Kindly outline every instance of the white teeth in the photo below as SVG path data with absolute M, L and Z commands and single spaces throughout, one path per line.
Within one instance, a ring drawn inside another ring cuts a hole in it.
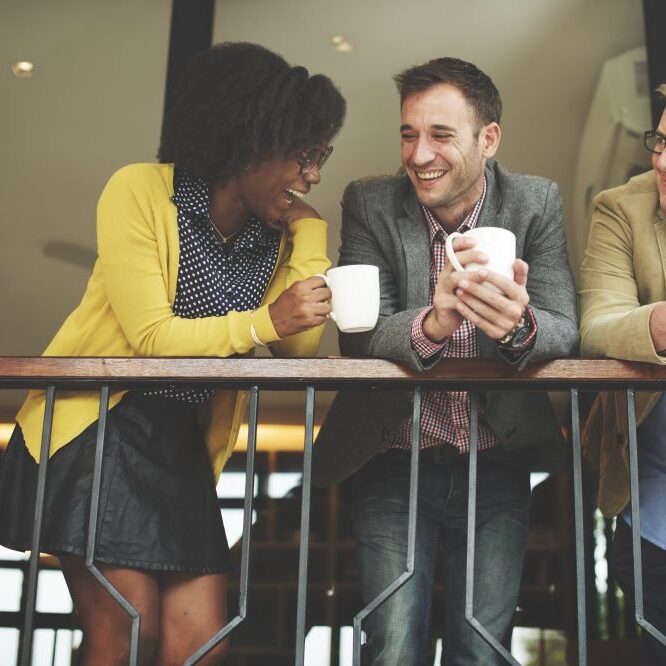
M 286 192 L 293 196 L 295 196 L 302 199 L 304 197 L 304 193 L 303 193 L 299 191 L 288 188 L 286 188 Z
M 438 178 L 444 175 L 445 172 L 442 170 L 430 170 L 432 171 L 416 172 L 417 178 L 424 180 L 430 180 Z

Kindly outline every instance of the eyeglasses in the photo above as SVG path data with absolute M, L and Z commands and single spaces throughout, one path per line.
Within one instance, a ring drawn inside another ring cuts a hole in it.
M 666 148 L 666 136 L 656 131 L 648 131 L 644 133 L 644 146 L 651 152 L 657 154 L 663 153 Z
M 300 172 L 303 177 L 317 165 L 318 170 L 321 170 L 333 151 L 333 146 L 328 145 L 323 151 L 317 148 L 312 149 L 306 152 L 300 153 L 296 158 L 301 168 Z

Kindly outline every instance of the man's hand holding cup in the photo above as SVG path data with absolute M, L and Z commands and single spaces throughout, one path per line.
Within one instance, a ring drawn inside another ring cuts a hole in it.
M 449 336 L 461 325 L 463 320 L 468 320 L 493 339 L 502 340 L 520 321 L 529 300 L 526 288 L 528 269 L 526 262 L 515 258 L 515 234 L 505 229 L 494 227 L 479 227 L 462 234 L 456 232 L 449 235 L 446 242 L 447 265 L 438 277 L 433 300 L 433 309 L 423 323 L 424 333 L 433 340 L 440 341 Z

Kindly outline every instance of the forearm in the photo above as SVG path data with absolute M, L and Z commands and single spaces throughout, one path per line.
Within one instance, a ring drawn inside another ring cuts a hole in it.
M 579 337 L 578 324 L 576 316 L 568 316 L 560 312 L 549 311 L 533 306 L 529 306 L 535 321 L 536 333 L 532 347 L 524 352 L 519 359 L 519 367 L 523 367 L 526 363 L 576 356 L 579 350 Z
M 660 356 L 666 351 L 666 302 L 660 302 L 652 309 L 649 320 L 649 329 L 654 349 Z
M 658 303 L 635 307 L 601 307 L 601 303 L 592 309 L 589 301 L 587 306 L 583 308 L 583 314 L 581 322 L 581 356 L 589 358 L 613 358 L 662 364 L 666 361 L 666 357 L 659 356 L 650 328 L 650 321 L 653 310 L 657 307 Z
M 275 281 L 285 289 L 289 287 L 295 282 L 326 272 L 330 266 L 330 261 L 327 256 L 327 222 L 317 218 L 304 218 L 289 222 L 288 229 L 290 249 L 287 253 L 285 260 L 276 272 Z
M 432 367 L 441 359 L 441 352 L 426 358 L 421 357 L 412 344 L 411 331 L 414 320 L 422 313 L 423 309 L 419 308 L 405 311 L 382 317 L 373 331 L 357 334 L 340 334 L 340 350 L 345 355 L 355 357 L 365 357 L 386 359 L 406 364 L 415 370 L 422 371 Z

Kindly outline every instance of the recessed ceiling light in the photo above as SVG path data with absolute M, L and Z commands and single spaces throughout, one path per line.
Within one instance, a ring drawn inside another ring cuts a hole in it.
M 33 62 L 29 61 L 17 61 L 11 65 L 12 73 L 17 77 L 30 77 L 33 75 L 35 67 Z
M 331 41 L 335 48 L 339 52 L 349 52 L 353 50 L 353 46 L 344 36 L 340 35 L 335 35 L 331 37 Z

